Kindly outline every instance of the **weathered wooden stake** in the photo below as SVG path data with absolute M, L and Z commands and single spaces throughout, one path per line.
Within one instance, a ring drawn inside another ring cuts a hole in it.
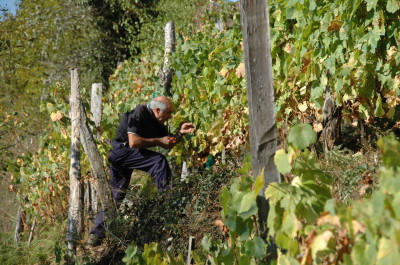
M 185 181 L 189 175 L 190 173 L 190 171 L 188 167 L 186 162 L 184 160 L 182 163 L 181 179 L 181 181 Z
M 81 182 L 80 148 L 80 111 L 79 113 L 80 97 L 79 90 L 80 88 L 79 73 L 78 69 L 71 69 L 71 96 L 70 101 L 71 109 L 70 113 L 71 119 L 71 148 L 70 178 L 70 196 L 68 220 L 67 236 L 68 248 L 73 254 L 76 254 L 76 242 L 78 234 L 83 231 L 83 207 L 82 203 L 83 199 L 83 186 Z
M 270 51 L 270 34 L 269 27 L 268 6 L 267 1 L 247 0 L 240 0 L 242 33 L 243 35 L 245 69 L 249 107 L 250 117 L 249 116 L 250 138 L 253 176 L 256 177 L 264 171 L 265 188 L 261 190 L 258 198 L 260 230 L 262 236 L 266 238 L 266 222 L 268 214 L 268 202 L 265 198 L 264 192 L 267 185 L 273 182 L 280 182 L 280 175 L 274 163 L 274 156 L 277 148 L 276 119 L 272 73 L 272 61 Z
M 32 243 L 34 231 L 36 224 L 36 217 L 35 217 L 31 228 L 28 240 L 28 246 L 29 248 L 31 241 Z
M 191 236 L 189 237 L 188 250 L 188 254 L 186 262 L 186 265 L 190 265 L 192 260 L 191 253 L 194 248 L 195 241 L 195 237 Z
M 18 247 L 20 238 L 20 234 L 24 231 L 24 221 L 23 221 L 25 213 L 24 212 L 21 208 L 20 206 L 17 213 L 17 214 L 15 230 L 14 231 L 14 246 L 17 247 Z
M 165 42 L 164 63 L 163 68 L 160 72 L 161 85 L 165 88 L 164 89 L 166 96 L 171 96 L 171 92 L 170 89 L 172 84 L 173 70 L 169 68 L 169 58 L 168 58 L 171 53 L 175 52 L 175 30 L 174 23 L 172 22 L 168 22 L 165 26 Z
M 328 69 L 327 74 L 328 82 L 325 93 L 325 100 L 323 106 L 323 129 L 322 133 L 324 142 L 324 151 L 327 152 L 333 149 L 335 144 L 337 144 L 340 142 L 341 130 L 341 108 L 336 105 L 334 99 L 331 94 L 331 90 L 329 86 L 329 81 L 331 74 Z
M 93 83 L 92 85 L 91 92 L 90 113 L 91 111 L 90 120 L 94 122 L 96 127 L 99 127 L 100 125 L 102 114 L 102 96 L 103 84 L 101 83 Z M 100 133 L 96 133 L 95 135 L 94 133 L 94 137 L 97 141 L 100 137 Z
M 106 225 L 109 225 L 109 222 L 115 215 L 116 210 L 114 202 L 111 196 L 111 193 L 107 178 L 106 172 L 103 165 L 103 161 L 98 150 L 96 143 L 88 125 L 86 116 L 83 104 L 80 101 L 80 125 L 81 139 L 84 150 L 89 160 L 91 166 L 95 190 L 96 190 L 99 196 L 102 208 L 104 211 L 104 220 Z
M 90 118 L 95 124 L 97 129 L 100 125 L 102 114 L 102 98 L 103 84 L 101 83 L 94 83 L 93 85 L 92 83 L 91 98 L 90 110 L 91 114 Z M 89 211 L 93 214 L 97 214 L 98 210 L 98 195 L 95 186 L 90 180 L 88 183 L 88 189 L 90 189 L 90 207 Z M 100 138 L 100 132 L 97 132 L 95 135 L 92 128 L 92 132 L 95 140 L 99 140 Z

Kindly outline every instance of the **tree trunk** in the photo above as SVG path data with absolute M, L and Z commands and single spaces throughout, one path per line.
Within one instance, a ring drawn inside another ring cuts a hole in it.
M 269 22 L 267 1 L 247 0 L 240 0 L 242 30 L 244 47 L 244 58 L 249 108 L 250 141 L 252 162 L 253 176 L 256 177 L 264 172 L 265 187 L 261 191 L 257 200 L 259 208 L 259 213 L 260 231 L 265 238 L 266 234 L 266 223 L 268 212 L 268 203 L 265 198 L 264 192 L 267 185 L 273 182 L 280 182 L 280 175 L 274 163 L 274 156 L 277 148 L 276 129 L 276 118 L 274 100 L 274 95 L 272 73 L 272 63 L 270 51 Z
M 173 70 L 169 68 L 169 58 L 168 58 L 171 53 L 175 51 L 175 32 L 174 23 L 172 22 L 168 22 L 165 27 L 165 44 L 164 63 L 162 71 L 160 73 L 161 84 L 164 88 L 164 89 L 166 96 L 171 96 L 171 92 L 170 90 L 172 82 L 173 72 Z
M 93 136 L 89 128 L 83 104 L 80 101 L 80 113 L 81 117 L 80 122 L 81 139 L 83 147 L 85 152 L 88 157 L 92 170 L 93 180 L 95 188 L 100 198 L 100 202 L 103 210 L 104 210 L 104 220 L 107 225 L 109 225 L 108 220 L 112 220 L 115 215 L 116 210 L 114 202 L 111 196 L 111 193 L 107 178 L 106 172 L 103 165 L 103 161 L 98 150 Z
M 76 242 L 78 234 L 82 232 L 83 228 L 83 186 L 81 182 L 80 148 L 80 130 L 79 126 L 80 122 L 80 113 L 79 108 L 80 104 L 79 85 L 80 87 L 79 77 L 79 73 L 77 69 L 73 69 L 71 72 L 71 97 L 70 101 L 71 109 L 70 113 L 71 119 L 71 150 L 70 179 L 70 200 L 69 205 L 68 226 L 67 233 L 68 249 L 74 254 L 76 254 Z

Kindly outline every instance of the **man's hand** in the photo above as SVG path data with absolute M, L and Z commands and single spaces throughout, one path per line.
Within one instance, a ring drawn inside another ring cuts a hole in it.
M 159 145 L 163 148 L 167 149 L 171 149 L 177 144 L 176 140 L 173 139 L 173 137 L 168 136 L 164 136 L 166 137 L 158 138 L 159 140 Z
M 184 134 L 191 133 L 195 131 L 195 128 L 193 124 L 191 123 L 183 123 L 181 126 L 180 130 L 180 134 Z

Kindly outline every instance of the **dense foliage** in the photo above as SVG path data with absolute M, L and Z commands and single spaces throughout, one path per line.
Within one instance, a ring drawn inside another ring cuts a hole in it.
M 42 126 L 40 115 L 47 121 L 46 133 L 40 138 L 38 151 L 21 155 L 13 166 L 12 187 L 27 213 L 41 218 L 40 225 L 52 223 L 66 214 L 68 205 L 68 169 L 70 137 L 68 67 L 78 66 L 82 74 L 82 93 L 85 103 L 89 82 L 101 80 L 117 62 L 126 59 L 109 78 L 109 87 L 103 97 L 103 119 L 99 131 L 103 134 L 97 143 L 105 162 L 109 147 L 105 141 L 113 137 L 121 113 L 130 110 L 137 104 L 148 102 L 155 96 L 163 93 L 158 74 L 163 63 L 163 25 L 172 18 L 177 24 L 177 50 L 170 59 L 174 74 L 172 89 L 176 111 L 174 120 L 169 126 L 173 131 L 183 119 L 195 123 L 198 131 L 175 148 L 170 154 L 175 162 L 188 161 L 195 166 L 203 165 L 211 155 L 219 160 L 222 151 L 237 158 L 248 148 L 248 115 L 239 13 L 236 4 L 221 3 L 221 7 L 205 9 L 206 1 L 98 1 L 92 0 L 70 1 L 34 1 L 22 1 L 19 15 L 0 21 L 0 58 L 2 95 L 0 125 L 9 134 L 1 135 L 0 147 L 9 150 L 8 145 L 15 138 L 20 143 L 22 127 L 33 128 L 31 121 Z M 278 264 L 335 264 L 393 264 L 398 258 L 398 173 L 398 143 L 393 135 L 379 142 L 383 161 L 379 171 L 379 183 L 372 195 L 357 202 L 347 199 L 352 190 L 336 187 L 342 184 L 349 185 L 364 178 L 364 173 L 378 174 L 379 156 L 373 166 L 342 172 L 349 182 L 338 182 L 308 147 L 318 140 L 315 132 L 321 129 L 322 106 L 326 90 L 331 90 L 337 104 L 343 107 L 346 123 L 358 118 L 371 123 L 379 116 L 397 121 L 396 106 L 399 102 L 399 5 L 397 1 L 365 0 L 349 1 L 269 0 L 274 83 L 278 116 L 278 128 L 285 129 L 287 122 L 292 126 L 283 148 L 276 153 L 275 163 L 288 182 L 280 184 L 271 184 L 265 194 L 273 204 L 268 220 L 269 232 L 280 249 Z M 243 176 L 221 191 L 222 220 L 227 237 L 222 240 L 206 235 L 194 256 L 195 260 L 217 263 L 262 264 L 270 261 L 264 250 L 274 241 L 263 242 L 258 233 L 255 220 L 257 211 L 255 200 L 262 184 L 258 178 L 253 186 L 249 178 Z M 161 238 L 158 233 L 143 239 L 133 233 L 137 244 L 127 249 L 126 263 L 160 264 L 174 261 L 183 265 L 183 257 L 174 255 L 185 247 L 182 243 L 172 253 L 163 249 L 164 245 L 148 242 Z M 148 213 L 143 219 L 154 217 L 177 237 L 181 235 L 165 220 L 166 215 L 183 227 L 172 208 L 160 209 L 160 199 L 151 198 L 140 203 L 161 211 Z M 209 190 L 217 188 L 209 174 L 196 176 L 207 180 Z M 90 179 L 88 162 L 84 160 L 82 164 L 84 181 Z M 98 38 L 110 41 L 110 48 L 106 50 Z M 206 196 L 208 189 L 200 189 L 197 199 Z M 189 202 L 175 198 L 175 202 L 190 207 Z M 33 94 L 26 102 L 16 96 Z M 329 153 L 323 158 L 333 160 L 336 153 Z M 40 113 L 36 104 L 43 94 Z M 363 154 L 359 153 L 351 157 L 349 164 Z M 143 228 L 143 223 L 136 222 L 137 229 Z M 307 123 L 295 126 L 300 120 Z
M 180 35 L 178 39 L 178 48 L 171 59 L 171 66 L 175 72 L 175 76 L 172 87 L 173 97 L 176 109 L 171 131 L 183 121 L 190 121 L 197 125 L 197 134 L 173 150 L 171 155 L 178 156 L 178 162 L 183 157 L 190 158 L 192 163 L 205 163 L 209 154 L 216 155 L 226 148 L 233 151 L 239 151 L 244 148 L 248 134 L 247 121 L 248 117 L 247 100 L 245 88 L 243 57 L 241 46 L 241 35 L 239 17 L 236 10 L 229 8 L 221 15 L 226 15 L 230 24 L 223 32 L 215 28 L 215 22 L 211 19 L 204 20 L 202 30 L 190 38 Z M 157 76 L 162 64 L 163 51 L 159 49 L 158 53 L 154 51 L 141 57 L 141 60 L 127 61 L 116 72 L 111 78 L 111 90 L 114 96 L 113 101 L 105 103 L 104 112 L 107 117 L 104 126 L 111 128 L 115 127 L 118 121 L 119 113 L 129 111 L 134 105 L 149 102 L 154 95 L 164 93 Z M 217 14 L 210 12 L 208 16 L 212 17 Z
M 333 95 L 337 105 L 344 107 L 343 116 L 348 122 L 356 118 L 372 122 L 374 117 L 393 117 L 395 113 L 395 108 L 398 103 L 399 89 L 399 72 L 400 54 L 398 50 L 400 22 L 398 18 L 400 7 L 398 1 L 361 0 L 353 1 L 319 1 L 309 0 L 289 1 L 277 0 L 270 2 L 270 15 L 273 65 L 274 71 L 275 88 L 277 95 L 278 119 L 284 119 L 288 114 L 303 121 L 313 122 L 316 129 L 321 121 L 321 110 L 327 86 Z

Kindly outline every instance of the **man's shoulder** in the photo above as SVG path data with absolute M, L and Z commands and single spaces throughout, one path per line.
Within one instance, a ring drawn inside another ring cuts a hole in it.
M 134 115 L 132 114 L 140 116 L 143 114 L 146 114 L 147 110 L 147 108 L 146 104 L 141 104 L 139 105 L 138 105 L 133 109 L 129 112 L 127 113 L 130 115 Z

